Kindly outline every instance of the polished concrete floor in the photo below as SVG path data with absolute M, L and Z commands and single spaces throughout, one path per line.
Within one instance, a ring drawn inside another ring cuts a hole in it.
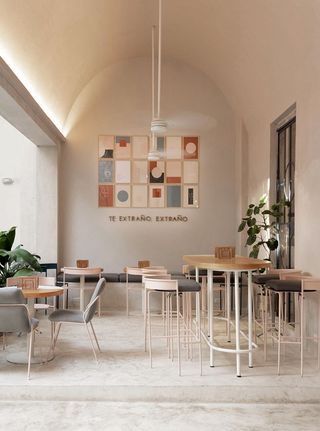
M 235 356 L 225 353 L 215 353 L 215 368 L 208 367 L 208 349 L 203 344 L 203 376 L 199 375 L 199 364 L 197 348 L 193 351 L 193 360 L 189 360 L 183 351 L 182 376 L 178 377 L 176 360 L 169 360 L 163 339 L 154 342 L 154 367 L 150 368 L 148 356 L 144 351 L 143 320 L 141 316 L 126 316 L 119 312 L 107 313 L 93 321 L 102 350 L 97 364 L 94 360 L 85 328 L 70 325 L 63 327 L 57 345 L 56 356 L 51 362 L 32 366 L 30 382 L 26 380 L 26 366 L 12 364 L 6 361 L 6 354 L 26 350 L 26 338 L 15 334 L 8 335 L 8 347 L 0 356 L 0 421 L 3 425 L 12 423 L 3 429 L 17 430 L 24 429 L 37 430 L 45 426 L 47 430 L 56 429 L 58 419 L 59 429 L 166 430 L 194 429 L 207 430 L 221 429 L 230 430 L 250 430 L 259 426 L 266 430 L 319 430 L 320 375 L 314 354 L 307 349 L 305 375 L 302 379 L 299 374 L 299 356 L 298 347 L 287 348 L 283 357 L 281 375 L 277 377 L 276 360 L 276 349 L 270 345 L 267 363 L 263 359 L 263 352 L 259 348 L 254 355 L 254 369 L 248 369 L 246 355 L 242 356 L 242 378 L 235 377 Z M 50 328 L 46 317 L 42 315 L 40 325 L 41 333 L 36 336 L 36 353 L 47 355 Z M 218 340 L 223 346 L 224 324 L 217 324 Z

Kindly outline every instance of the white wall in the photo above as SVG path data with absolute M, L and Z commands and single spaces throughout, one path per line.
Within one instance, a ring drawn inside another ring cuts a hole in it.
M 57 199 L 57 148 L 48 146 L 38 147 L 0 116 L 0 146 L 1 150 L 0 165 L 0 230 L 7 230 L 12 226 L 17 226 L 15 245 L 22 244 L 28 250 L 41 256 L 42 262 L 57 262 L 57 224 L 58 220 Z M 8 176 L 14 180 L 13 185 L 3 185 L 1 179 Z
M 0 116 L 0 147 L 1 151 L 0 162 L 0 230 L 7 230 L 13 226 L 17 226 L 15 245 L 22 243 L 24 247 L 31 251 L 36 251 L 36 210 L 35 206 L 36 196 L 36 158 L 37 148 L 25 137 L 5 120 Z M 15 182 L 11 185 L 3 185 L 1 179 L 5 177 L 11 177 Z
M 215 245 L 235 244 L 237 222 L 235 184 L 235 116 L 222 95 L 205 74 L 172 60 L 165 63 L 163 73 L 163 117 L 169 120 L 170 134 L 190 134 L 199 135 L 201 144 L 200 201 L 200 209 L 146 209 L 142 210 L 97 208 L 97 150 L 99 134 L 148 134 L 151 120 L 151 67 L 149 59 L 142 58 L 116 64 L 106 69 L 92 80 L 83 90 L 74 105 L 65 127 L 68 132 L 66 145 L 62 148 L 60 192 L 60 258 L 63 265 L 73 265 L 77 258 L 88 258 L 91 265 L 102 265 L 106 271 L 121 271 L 125 265 L 135 265 L 138 259 L 149 259 L 155 264 L 164 264 L 170 269 L 180 269 L 183 254 L 198 253 L 211 253 Z M 184 224 L 167 223 L 161 224 L 110 224 L 107 220 L 108 215 L 137 215 L 142 213 L 149 215 L 165 215 L 180 214 L 189 216 L 189 222 Z

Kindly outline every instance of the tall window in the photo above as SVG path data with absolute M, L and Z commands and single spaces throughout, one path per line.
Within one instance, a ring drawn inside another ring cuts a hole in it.
M 295 155 L 296 119 L 295 117 L 279 128 L 277 130 L 277 180 L 276 185 L 277 201 L 286 200 L 290 202 L 290 207 L 285 207 L 282 217 L 278 219 L 279 225 L 279 242 L 280 246 L 277 252 L 277 268 L 294 268 L 294 245 L 295 231 L 294 227 L 295 213 Z

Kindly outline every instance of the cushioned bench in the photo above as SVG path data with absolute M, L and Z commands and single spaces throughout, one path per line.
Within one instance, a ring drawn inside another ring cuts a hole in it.
M 126 283 L 126 273 L 102 273 L 102 277 L 105 279 L 107 283 Z M 65 279 L 66 283 L 80 283 L 80 277 L 75 275 L 66 275 Z M 142 276 L 138 275 L 131 275 L 131 273 L 128 277 L 128 283 L 142 283 Z M 85 275 L 85 283 L 94 283 L 99 281 L 99 277 L 95 275 Z M 185 279 L 185 276 L 181 273 L 172 273 L 172 278 L 177 278 Z M 57 277 L 57 282 L 62 284 L 63 280 L 63 274 L 64 273 L 60 272 Z
M 102 278 L 104 278 L 105 279 L 107 283 L 115 283 L 120 282 L 119 275 L 118 273 L 102 273 Z M 80 277 L 75 275 L 71 275 L 67 274 L 65 278 L 66 283 L 79 283 L 80 281 Z M 85 278 L 85 282 L 89 283 L 93 283 L 98 282 L 99 278 L 98 276 L 94 275 L 86 275 Z M 63 280 L 63 274 L 61 271 L 57 276 L 57 282 L 62 284 Z

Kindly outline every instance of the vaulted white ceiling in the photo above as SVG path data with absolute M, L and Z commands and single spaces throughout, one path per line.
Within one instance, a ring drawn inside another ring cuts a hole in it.
M 286 103 L 291 100 L 295 102 L 296 94 L 303 81 L 310 79 L 312 74 L 319 71 L 320 0 L 163 0 L 164 28 L 164 55 L 184 62 L 205 72 L 218 85 L 233 107 L 248 122 L 253 121 L 263 110 L 272 105 L 274 98 L 284 98 Z M 85 85 L 100 71 L 109 65 L 124 59 L 151 55 L 151 25 L 157 22 L 157 0 L 0 0 L 0 53 L 60 128 L 62 128 L 74 101 Z

